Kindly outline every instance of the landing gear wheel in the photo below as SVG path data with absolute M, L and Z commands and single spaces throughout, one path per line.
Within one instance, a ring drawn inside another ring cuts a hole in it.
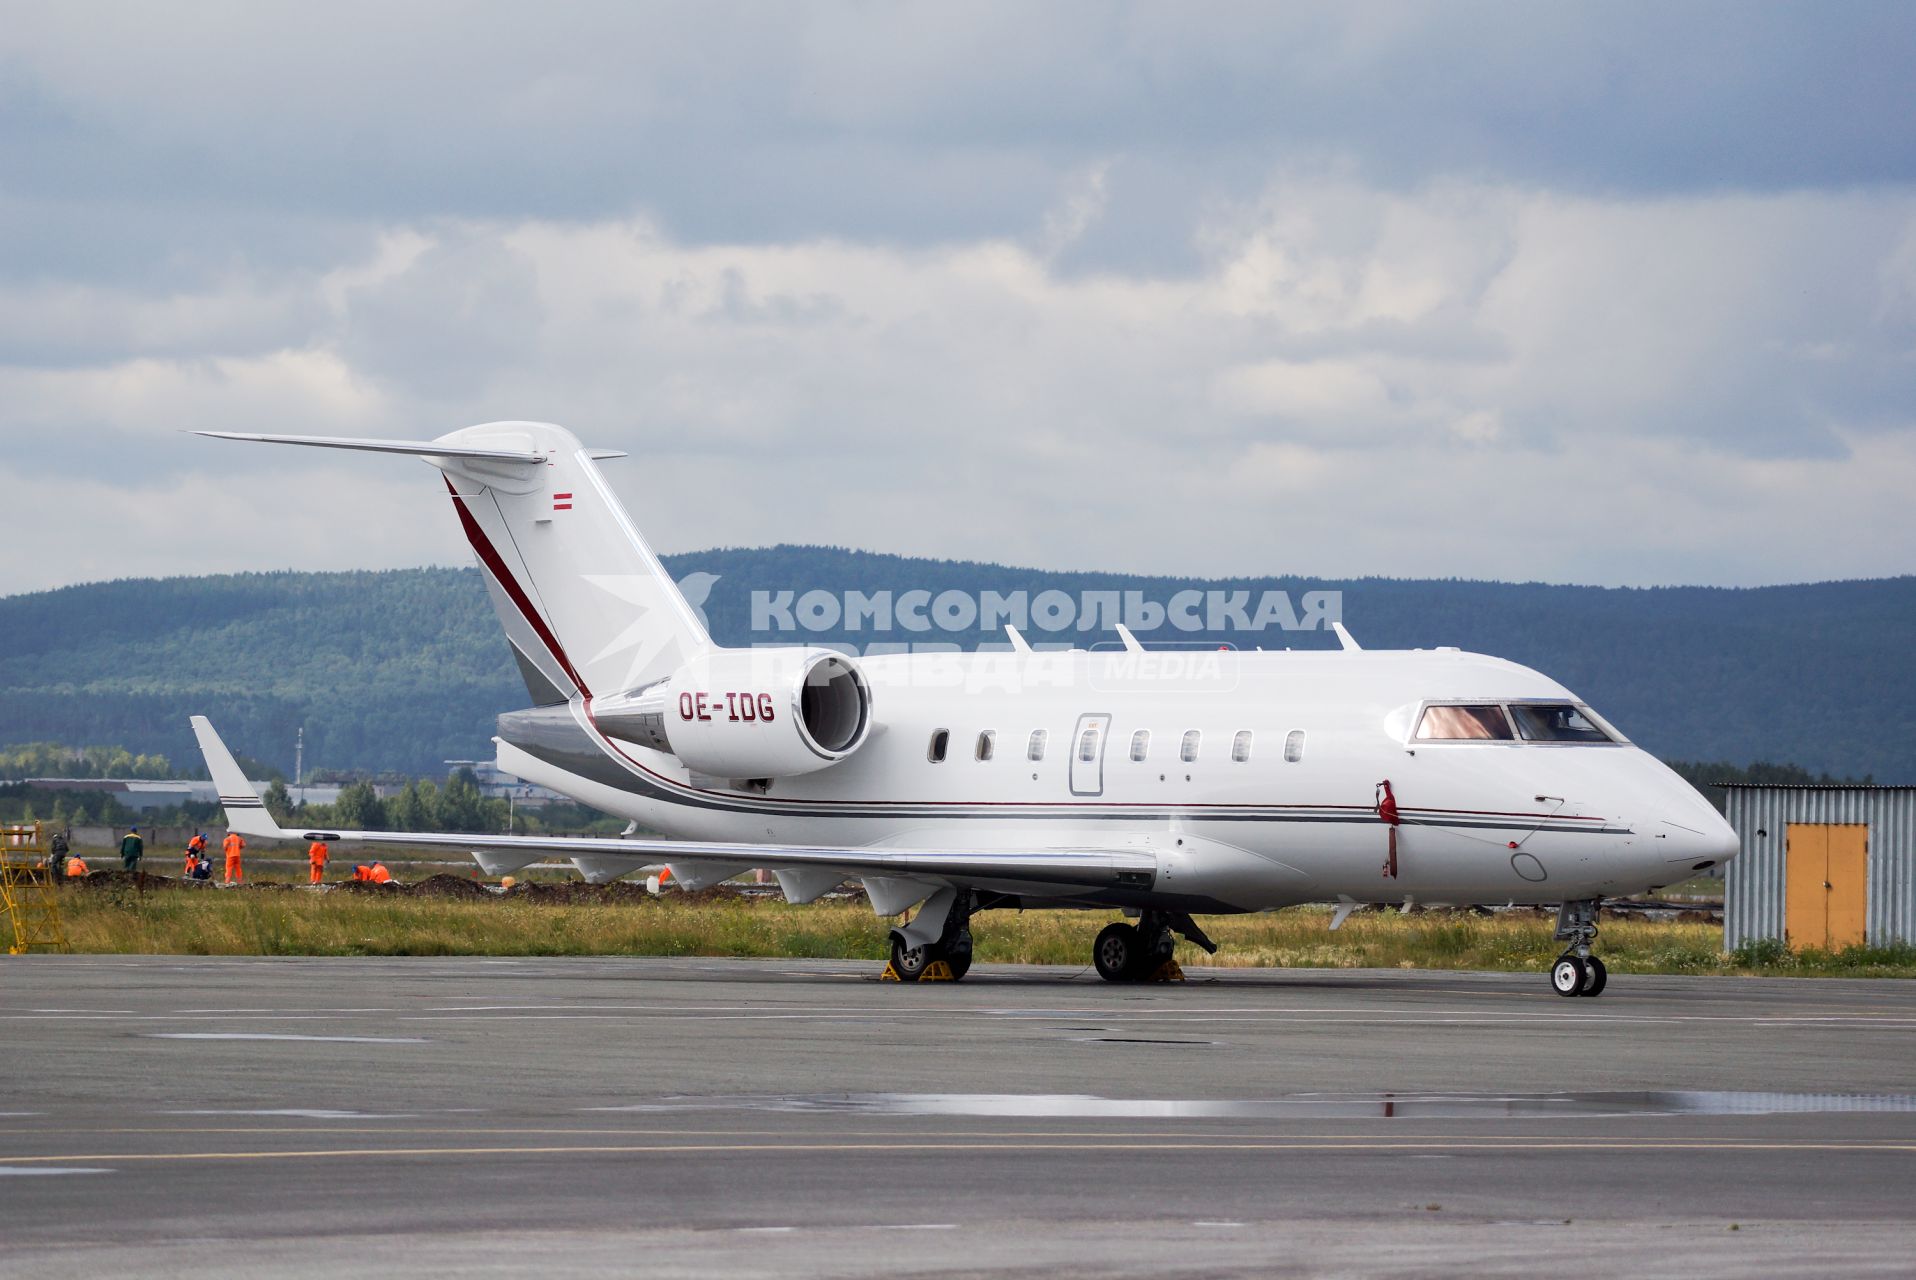
M 891 967 L 901 982 L 917 982 L 936 957 L 934 946 L 924 945 L 908 948 L 902 935 L 894 932 L 891 937 Z
M 1575 997 L 1581 995 L 1589 978 L 1589 971 L 1584 961 L 1575 955 L 1564 955 L 1554 963 L 1551 973 L 1552 987 L 1560 997 Z
M 1592 956 L 1585 961 L 1588 975 L 1583 989 L 1580 994 L 1587 997 L 1594 997 L 1601 994 L 1607 983 L 1607 968 L 1599 958 Z
M 1136 978 L 1136 968 L 1143 950 L 1137 930 L 1129 924 L 1113 923 L 1101 930 L 1094 943 L 1093 952 L 1094 964 L 1100 976 L 1107 981 L 1115 982 L 1130 981 Z
M 963 979 L 971 966 L 973 954 L 973 945 L 971 936 L 968 931 L 961 931 L 954 940 L 943 948 L 943 958 L 948 964 L 954 980 Z

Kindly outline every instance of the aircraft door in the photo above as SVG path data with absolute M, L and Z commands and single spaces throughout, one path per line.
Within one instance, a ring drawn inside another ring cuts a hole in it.
M 1069 781 L 1071 794 L 1075 796 L 1100 796 L 1103 790 L 1103 759 L 1111 721 L 1109 713 L 1087 713 L 1079 717 L 1070 745 Z

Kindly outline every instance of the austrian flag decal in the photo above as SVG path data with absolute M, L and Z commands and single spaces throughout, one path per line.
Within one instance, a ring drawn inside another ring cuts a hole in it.
M 572 494 L 568 492 L 561 493 L 555 492 L 553 496 L 553 511 L 566 511 L 572 509 Z

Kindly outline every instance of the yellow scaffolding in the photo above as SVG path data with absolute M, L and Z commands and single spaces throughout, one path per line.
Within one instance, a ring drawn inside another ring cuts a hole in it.
M 0 826 L 0 905 L 4 906 L 13 933 L 9 954 L 21 954 L 36 950 L 70 951 L 60 912 L 57 880 L 61 869 L 51 866 L 40 822 L 27 826 Z

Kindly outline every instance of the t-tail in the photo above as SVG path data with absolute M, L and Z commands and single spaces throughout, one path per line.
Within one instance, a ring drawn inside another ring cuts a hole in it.
M 598 460 L 621 454 L 588 449 L 560 426 L 531 422 L 497 422 L 465 428 L 426 442 L 202 432 L 220 438 L 407 455 L 421 458 L 440 469 L 534 703 L 545 705 L 620 693 L 663 678 L 713 647 L 702 625 L 599 471 Z

